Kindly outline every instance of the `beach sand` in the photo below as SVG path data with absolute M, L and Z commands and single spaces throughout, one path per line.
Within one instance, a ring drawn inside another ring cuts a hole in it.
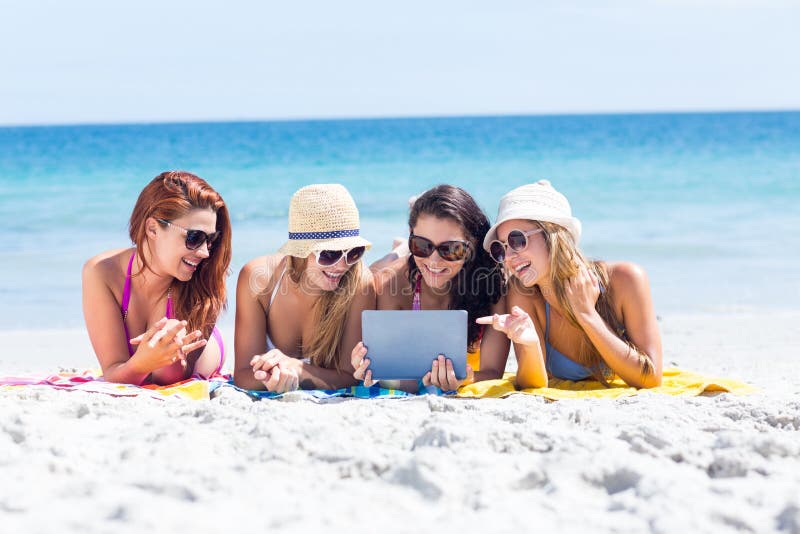
M 255 532 L 309 532 L 321 529 L 393 532 L 458 529 L 473 532 L 528 532 L 551 527 L 560 531 L 635 532 L 800 532 L 800 388 L 796 375 L 800 344 L 800 311 L 749 311 L 663 317 L 665 364 L 751 382 L 761 391 L 745 396 L 719 394 L 686 399 L 650 394 L 616 400 L 547 401 L 531 396 L 476 400 L 427 397 L 399 400 L 339 400 L 322 404 L 294 399 L 255 402 L 227 387 L 211 401 L 162 401 L 53 390 L 37 386 L 1 393 L 0 467 L 6 481 L 0 485 L 0 532 L 206 532 L 251 529 Z M 55 371 L 61 366 L 80 368 L 96 366 L 84 331 L 0 332 L 0 374 Z

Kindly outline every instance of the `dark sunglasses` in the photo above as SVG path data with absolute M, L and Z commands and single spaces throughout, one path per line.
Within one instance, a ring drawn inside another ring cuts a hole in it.
M 444 261 L 459 261 L 465 259 L 470 252 L 470 243 L 463 241 L 447 241 L 436 245 L 430 240 L 424 237 L 411 234 L 408 241 L 409 250 L 415 256 L 423 258 L 429 258 L 435 250 Z
M 499 240 L 493 240 L 489 246 L 489 252 L 491 257 L 498 263 L 503 263 L 506 256 L 506 247 L 510 247 L 514 252 L 519 252 L 525 249 L 528 245 L 528 241 L 527 236 L 536 234 L 545 231 L 541 228 L 525 231 L 516 229 L 511 231 L 508 236 L 507 241 L 503 242 Z
M 364 246 L 360 246 L 345 250 L 328 250 L 316 251 L 314 252 L 318 264 L 323 267 L 329 267 L 334 265 L 344 257 L 346 265 L 350 266 L 358 262 L 362 257 L 366 250 Z
M 196 250 L 205 242 L 210 252 L 213 244 L 220 235 L 219 231 L 208 234 L 201 230 L 188 229 L 166 220 L 162 219 L 155 219 L 159 222 L 168 226 L 173 226 L 186 232 L 185 243 L 186 248 L 190 250 Z

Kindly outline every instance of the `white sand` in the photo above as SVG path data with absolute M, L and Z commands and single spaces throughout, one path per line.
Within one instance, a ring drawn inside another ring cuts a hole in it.
M 800 346 L 800 312 L 741 313 L 666 317 L 662 323 L 666 362 L 708 373 L 748 380 L 764 389 L 751 396 L 719 395 L 686 399 L 646 394 L 616 401 L 600 400 L 550 402 L 520 394 L 504 400 L 464 400 L 427 397 L 407 400 L 346 400 L 320 405 L 289 400 L 255 402 L 229 389 L 209 402 L 118 399 L 102 395 L 34 388 L 0 394 L 0 474 L 0 532 L 207 532 L 249 528 L 256 532 L 308 532 L 318 529 L 393 532 L 463 529 L 472 532 L 530 532 L 543 527 L 558 527 L 561 531 L 644 532 L 800 531 L 800 392 L 796 372 Z M 85 335 L 80 331 L 1 332 L 0 373 L 56 370 L 59 363 L 81 368 L 94 363 Z

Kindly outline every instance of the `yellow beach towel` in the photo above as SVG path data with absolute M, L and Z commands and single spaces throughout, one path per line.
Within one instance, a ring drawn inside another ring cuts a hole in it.
M 675 396 L 696 396 L 708 392 L 727 392 L 737 394 L 753 393 L 757 388 L 741 382 L 724 378 L 713 378 L 689 371 L 673 367 L 663 369 L 662 386 L 643 390 L 628 386 L 621 379 L 616 378 L 610 382 L 610 387 L 606 387 L 598 381 L 588 380 L 574 382 L 566 380 L 549 379 L 549 387 L 516 390 L 515 375 L 506 373 L 503 379 L 484 381 L 461 387 L 458 391 L 458 396 L 468 398 L 500 398 L 517 393 L 536 395 L 552 400 L 586 398 L 615 398 L 631 396 L 644 392 L 660 393 Z

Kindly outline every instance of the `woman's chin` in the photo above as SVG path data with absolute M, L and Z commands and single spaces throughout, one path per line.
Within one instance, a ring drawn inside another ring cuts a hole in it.
M 182 282 L 187 282 L 191 280 L 194 274 L 195 273 L 189 273 L 182 271 L 177 272 L 179 273 L 175 273 L 174 278 Z
M 423 278 L 426 284 L 430 288 L 438 290 L 446 289 L 454 278 L 454 276 L 440 276 L 432 275 L 429 273 L 423 273 Z
M 520 273 L 515 273 L 514 275 L 524 288 L 530 288 L 534 287 L 537 283 L 539 277 L 537 272 L 531 268 L 526 268 Z
M 330 278 L 323 274 L 323 275 L 315 280 L 314 281 L 313 285 L 316 290 L 325 292 L 334 291 L 339 288 L 341 282 L 341 278 L 335 280 Z

